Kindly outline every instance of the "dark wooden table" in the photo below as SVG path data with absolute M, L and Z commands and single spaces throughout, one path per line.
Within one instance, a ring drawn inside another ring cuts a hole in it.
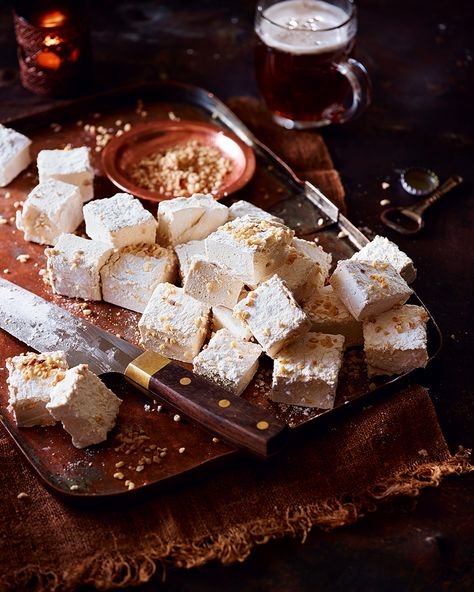
M 417 287 L 443 330 L 446 344 L 435 365 L 424 376 L 424 385 L 429 386 L 444 432 L 453 451 L 460 445 L 472 448 L 474 431 L 473 390 L 471 377 L 473 344 L 472 324 L 474 300 L 473 129 L 474 88 L 473 84 L 473 53 L 474 9 L 470 0 L 401 0 L 391 3 L 380 0 L 360 0 L 358 57 L 366 63 L 374 83 L 374 103 L 358 121 L 322 131 L 346 186 L 349 217 L 362 228 L 380 232 L 393 239 L 414 258 L 419 271 Z M 402 501 L 384 507 L 357 524 L 329 534 L 314 532 L 303 547 L 290 539 L 258 547 L 246 563 L 225 568 L 215 564 L 187 572 L 172 572 L 163 589 L 176 590 L 278 591 L 417 590 L 474 590 L 473 548 L 474 530 L 474 476 L 445 481 L 438 489 L 424 491 L 418 500 Z M 254 2 L 225 0 L 187 2 L 183 0 L 144 1 L 95 0 L 92 4 L 93 40 L 99 89 L 142 80 L 175 79 L 205 86 L 221 97 L 257 93 L 253 73 L 252 30 Z M 379 224 L 380 200 L 387 197 L 396 205 L 412 202 L 399 187 L 397 170 L 410 165 L 430 166 L 443 178 L 453 173 L 464 175 L 465 184 L 430 211 L 426 231 L 416 239 L 402 239 Z M 0 9 L 0 120 L 42 108 L 49 103 L 24 91 L 19 85 L 13 30 L 8 1 Z M 391 186 L 383 191 L 381 182 L 388 182 Z

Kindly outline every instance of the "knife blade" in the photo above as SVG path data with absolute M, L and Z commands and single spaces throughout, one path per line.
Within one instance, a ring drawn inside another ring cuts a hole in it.
M 124 374 L 129 380 L 148 391 L 151 396 L 166 401 L 190 419 L 233 445 L 262 457 L 267 457 L 278 451 L 284 444 L 289 434 L 288 426 L 263 409 L 254 405 L 195 374 L 157 353 L 143 350 L 87 321 L 80 319 L 59 306 L 52 303 L 7 280 L 0 278 L 0 328 L 36 350 L 43 351 L 64 350 L 70 367 L 82 363 L 87 363 L 91 371 L 97 374 L 112 372 Z

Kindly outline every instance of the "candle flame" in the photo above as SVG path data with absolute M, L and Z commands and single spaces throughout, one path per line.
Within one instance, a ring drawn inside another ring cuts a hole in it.
M 64 24 L 66 20 L 66 15 L 58 10 L 52 10 L 42 15 L 39 19 L 39 24 L 41 27 L 48 28 L 58 27 Z
M 44 40 L 44 45 L 48 47 L 54 46 L 58 46 L 63 41 L 59 36 L 55 36 L 47 35 Z

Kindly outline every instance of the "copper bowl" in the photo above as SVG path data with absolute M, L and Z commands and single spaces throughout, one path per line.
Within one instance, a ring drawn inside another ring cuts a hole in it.
M 140 187 L 132 178 L 130 174 L 131 167 L 147 156 L 174 146 L 194 140 L 201 144 L 216 148 L 227 158 L 232 162 L 232 169 L 224 178 L 220 187 L 212 193 L 216 199 L 221 199 L 240 189 L 250 180 L 254 173 L 256 164 L 253 150 L 232 133 L 205 122 L 185 121 L 165 121 L 137 125 L 132 130 L 112 139 L 102 151 L 102 162 L 104 171 L 108 178 L 119 188 L 140 198 L 156 202 L 174 198 L 179 195 L 169 195 Z

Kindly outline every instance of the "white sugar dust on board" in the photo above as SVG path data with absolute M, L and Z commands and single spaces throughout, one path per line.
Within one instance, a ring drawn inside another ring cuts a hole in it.
M 285 0 L 271 6 L 264 11 L 260 26 L 257 32 L 266 45 L 283 51 L 295 54 L 311 54 L 335 50 L 348 44 L 352 34 L 349 26 L 342 26 L 352 16 L 340 8 L 327 2 L 316 0 Z

